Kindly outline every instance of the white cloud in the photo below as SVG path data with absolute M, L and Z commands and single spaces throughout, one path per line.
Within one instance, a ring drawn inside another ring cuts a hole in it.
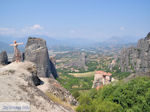
M 125 29 L 124 25 L 123 27 L 122 25 L 120 28 L 121 31 L 124 31 Z
M 0 28 L 0 34 L 3 35 L 11 35 L 15 34 L 15 29 L 11 28 Z
M 29 35 L 34 35 L 41 34 L 45 31 L 43 31 L 43 27 L 38 24 L 34 24 L 36 25 L 21 28 L 20 29 L 10 28 L 0 28 L 0 35 L 6 35 L 19 37 Z
M 21 29 L 21 31 L 27 33 L 25 32 L 29 33 L 27 32 L 33 32 L 37 30 L 43 30 L 43 27 L 38 24 L 36 24 L 34 25 L 29 27 L 25 27 Z
M 42 30 L 44 28 L 42 27 L 38 24 L 36 24 L 32 26 L 31 25 L 30 29 L 35 30 L 39 29 Z

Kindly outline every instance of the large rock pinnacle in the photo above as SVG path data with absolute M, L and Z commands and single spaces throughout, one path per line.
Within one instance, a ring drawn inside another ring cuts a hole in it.
M 49 58 L 48 50 L 46 45 L 46 41 L 40 38 L 34 38 L 30 37 L 28 40 L 27 45 L 26 43 L 25 54 L 25 60 L 30 61 L 35 63 L 37 67 L 37 73 L 39 77 L 52 77 L 56 78 L 58 77 L 55 67 Z

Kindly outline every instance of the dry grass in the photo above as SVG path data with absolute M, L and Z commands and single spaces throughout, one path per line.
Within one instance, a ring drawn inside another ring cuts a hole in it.
M 52 101 L 62 105 L 66 107 L 68 107 L 72 109 L 73 110 L 75 110 L 77 106 L 74 106 L 70 104 L 65 101 L 64 101 L 50 93 L 51 92 L 46 92 L 46 94 Z
M 69 75 L 71 75 L 75 77 L 89 77 L 94 76 L 95 72 L 87 72 L 83 73 L 69 73 Z

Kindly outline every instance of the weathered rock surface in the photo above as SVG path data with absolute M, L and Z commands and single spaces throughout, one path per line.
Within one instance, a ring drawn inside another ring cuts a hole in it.
M 104 86 L 105 85 L 110 84 L 110 83 L 115 81 L 115 80 L 111 75 L 113 74 L 102 71 L 96 71 L 95 76 L 94 74 L 94 79 L 93 83 L 92 88 L 94 88 L 98 89 Z
M 137 47 L 132 47 L 125 49 L 122 50 L 118 59 L 119 61 L 119 65 L 121 69 L 122 72 L 149 72 L 150 70 L 150 33 L 148 33 L 148 34 L 144 39 L 140 39 L 138 42 Z
M 56 103 L 51 100 L 40 90 L 35 86 L 35 83 L 32 77 L 36 73 L 35 66 L 33 63 L 29 62 L 23 62 L 18 63 L 12 63 L 8 65 L 1 68 L 0 69 L 0 98 L 1 102 L 9 102 L 13 101 L 18 102 L 30 102 L 31 106 L 31 112 L 73 112 L 73 110 L 68 107 L 65 107 L 61 105 Z
M 2 51 L 0 54 L 0 64 L 4 65 L 8 64 L 8 57 L 6 51 Z
M 25 50 L 25 59 L 26 61 L 30 61 L 35 63 L 37 68 L 37 73 L 39 77 L 52 77 L 57 78 L 58 76 L 54 65 L 49 58 L 48 50 L 46 45 L 46 41 L 42 39 L 38 38 L 31 38 L 31 36 L 28 40 Z
M 70 104 L 71 105 L 78 105 L 78 103 L 76 99 L 71 95 L 69 91 L 68 91 L 60 85 L 58 81 L 54 79 L 48 78 L 39 78 L 45 83 L 37 87 L 45 93 L 49 93 L 53 95 L 61 100 Z
M 93 83 L 92 88 L 96 88 L 102 86 L 103 84 L 103 79 L 101 75 L 97 74 L 94 75 L 94 79 Z
M 73 58 L 77 58 L 75 60 L 71 61 L 64 65 L 67 66 L 72 67 L 76 67 L 78 69 L 83 69 L 87 70 L 88 68 L 86 65 L 87 61 L 87 57 L 85 53 L 84 52 L 80 53 L 82 52 L 75 52 L 71 54 L 75 57 Z

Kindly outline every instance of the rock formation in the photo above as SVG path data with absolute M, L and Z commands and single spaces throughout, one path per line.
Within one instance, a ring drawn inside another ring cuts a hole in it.
M 12 63 L 1 68 L 0 69 L 0 98 L 1 102 L 30 102 L 31 109 L 30 107 L 31 112 L 73 112 L 73 110 L 68 107 L 63 106 L 53 101 L 40 90 L 35 86 L 35 82 L 37 83 L 38 80 L 33 80 L 33 73 L 35 78 L 36 74 L 36 68 L 34 64 L 30 62 L 21 62 L 19 63 Z
M 26 61 L 30 61 L 35 63 L 37 68 L 37 73 L 39 77 L 52 77 L 57 78 L 58 76 L 54 65 L 49 58 L 48 50 L 46 45 L 46 41 L 42 39 L 38 38 L 31 38 L 31 36 L 28 40 L 25 50 L 25 59 Z
M 106 85 L 114 81 L 114 78 L 111 77 L 112 74 L 111 73 L 107 73 L 103 71 L 96 71 L 95 76 L 94 74 L 94 79 L 92 88 L 94 88 L 98 89 L 102 87 L 104 85 Z
M 71 95 L 69 91 L 62 87 L 59 83 L 59 82 L 53 79 L 49 79 L 49 85 L 50 83 L 48 91 L 49 92 L 51 93 L 63 101 L 65 101 L 72 105 L 77 105 L 78 103 L 76 99 Z
M 80 64 L 79 67 L 84 68 L 86 71 L 87 69 L 87 65 L 86 67 L 87 61 L 87 57 L 85 53 L 83 52 L 82 51 L 80 58 L 79 56 L 79 60 Z
M 113 59 L 109 66 L 107 67 L 112 71 L 114 67 L 115 67 L 117 62 L 116 63 L 116 59 Z
M 76 52 L 72 53 L 72 54 L 75 59 L 71 61 L 64 65 L 66 66 L 73 67 L 74 69 L 74 67 L 78 69 L 82 69 L 86 70 L 89 68 L 86 66 L 87 62 L 87 57 L 85 53 L 84 52 L 80 53 L 82 52 Z
M 118 59 L 119 63 L 119 65 L 121 69 L 122 72 L 149 72 L 150 70 L 150 33 L 148 33 L 148 34 L 144 39 L 140 39 L 138 42 L 137 47 L 133 47 L 127 48 L 122 50 Z
M 48 93 L 53 95 L 58 98 L 62 101 L 63 101 L 71 105 L 78 105 L 78 103 L 76 99 L 71 95 L 69 91 L 62 87 L 58 81 L 54 79 L 50 78 L 39 78 L 45 83 L 37 87 L 45 93 Z
M 6 51 L 2 51 L 0 54 L 0 64 L 4 65 L 8 64 L 8 57 Z
M 56 60 L 54 56 L 50 56 L 50 59 L 53 64 L 56 65 Z

